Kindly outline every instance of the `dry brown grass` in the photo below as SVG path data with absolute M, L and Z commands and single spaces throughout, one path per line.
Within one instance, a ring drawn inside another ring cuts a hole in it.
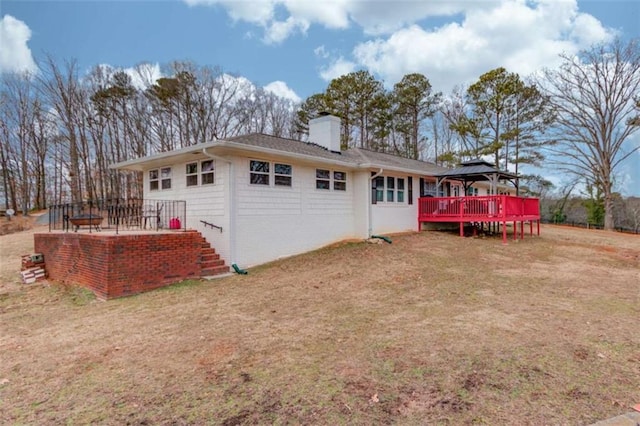
M 503 246 L 498 239 L 466 238 L 432 232 L 395 237 L 393 244 L 348 243 L 249 270 L 251 274 L 204 282 L 187 282 L 145 295 L 98 303 L 82 290 L 50 286 L 7 286 L 0 290 L 0 423 L 203 424 L 386 424 L 586 424 L 628 411 L 630 405 L 640 402 L 640 237 L 544 226 L 542 236 Z

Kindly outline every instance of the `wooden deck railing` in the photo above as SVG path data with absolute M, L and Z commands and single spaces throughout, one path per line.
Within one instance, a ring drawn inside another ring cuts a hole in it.
M 419 197 L 419 221 L 424 222 L 467 222 L 529 220 L 540 220 L 539 199 L 504 195 L 486 196 L 440 197 Z

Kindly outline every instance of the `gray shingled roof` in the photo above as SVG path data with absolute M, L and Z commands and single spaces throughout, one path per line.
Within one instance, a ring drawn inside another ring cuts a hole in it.
M 256 133 L 224 139 L 227 141 L 289 153 L 305 155 L 343 162 L 351 163 L 355 166 L 369 165 L 373 167 L 390 168 L 413 171 L 426 174 L 433 174 L 442 172 L 448 169 L 436 165 L 432 163 L 401 157 L 395 155 L 358 148 L 352 148 L 340 153 L 332 152 L 319 145 L 291 139 L 286 139 L 268 135 Z
M 204 149 L 220 147 L 224 148 L 241 149 L 243 145 L 249 150 L 270 152 L 274 154 L 280 153 L 284 155 L 306 157 L 308 161 L 323 161 L 346 167 L 352 166 L 353 168 L 390 169 L 401 172 L 413 172 L 417 174 L 432 175 L 448 170 L 433 163 L 405 158 L 390 154 L 372 151 L 366 149 L 354 148 L 341 152 L 333 152 L 320 145 L 291 139 L 287 139 L 259 133 L 245 135 L 237 136 L 186 147 L 174 151 L 162 152 L 146 157 L 124 161 L 110 166 L 115 169 L 143 170 L 144 165 L 156 165 L 170 158 L 192 158 L 191 154 L 196 153 Z
M 281 151 L 289 153 L 305 155 L 345 162 L 350 162 L 350 159 L 339 153 L 334 153 L 319 145 L 291 139 L 287 139 L 264 134 L 254 133 L 253 134 L 243 135 L 224 139 L 224 140 L 251 146 L 266 148 L 273 150 Z
M 361 164 L 370 164 L 374 167 L 381 166 L 391 167 L 399 169 L 406 169 L 420 172 L 431 175 L 439 173 L 448 170 L 445 168 L 437 165 L 433 163 L 406 158 L 391 154 L 373 151 L 360 148 L 353 148 L 346 151 L 345 154 L 350 155 L 356 155 L 362 159 L 358 162 Z

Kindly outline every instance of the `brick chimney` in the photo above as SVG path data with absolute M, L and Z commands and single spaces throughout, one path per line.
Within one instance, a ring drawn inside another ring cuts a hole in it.
M 313 119 L 309 119 L 309 141 L 326 148 L 330 151 L 339 153 L 341 152 L 340 133 L 341 121 L 339 117 L 331 115 L 325 113 Z

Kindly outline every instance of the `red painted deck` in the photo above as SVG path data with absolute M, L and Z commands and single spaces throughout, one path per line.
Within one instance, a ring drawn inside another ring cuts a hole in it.
M 506 224 L 512 222 L 514 226 L 514 239 L 517 238 L 517 224 L 520 223 L 520 234 L 522 239 L 524 235 L 524 222 L 528 221 L 530 225 L 530 233 L 533 234 L 533 222 L 537 222 L 537 232 L 539 236 L 540 207 L 538 198 L 519 197 L 504 195 L 486 196 L 444 197 L 425 197 L 419 198 L 419 205 L 418 220 L 419 224 L 429 222 L 455 222 L 460 223 L 460 232 L 462 236 L 464 223 L 501 223 L 503 227 L 503 241 L 506 242 Z

